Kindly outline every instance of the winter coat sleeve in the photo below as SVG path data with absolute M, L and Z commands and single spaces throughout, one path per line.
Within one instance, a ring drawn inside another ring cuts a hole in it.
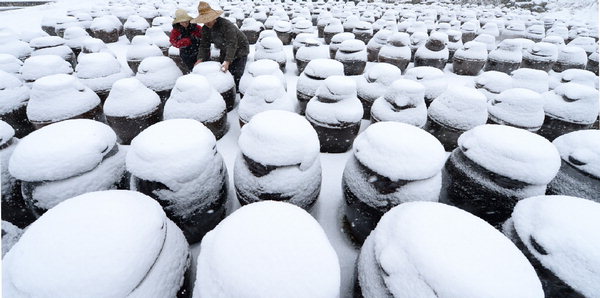
M 199 43 L 199 49 L 197 59 L 200 61 L 205 61 L 209 59 L 210 57 L 211 38 L 211 34 L 210 29 L 206 28 L 208 27 L 203 27 L 202 29 L 200 42 Z
M 192 43 L 191 39 L 189 38 L 180 38 L 181 34 L 181 33 L 178 29 L 174 28 L 171 32 L 170 37 L 170 42 L 174 47 L 179 48 L 185 47 L 191 45 Z
M 225 46 L 225 56 L 224 60 L 227 61 L 232 62 L 235 58 L 236 52 L 238 48 L 238 43 L 237 30 L 238 30 L 233 24 L 229 24 L 224 28 Z

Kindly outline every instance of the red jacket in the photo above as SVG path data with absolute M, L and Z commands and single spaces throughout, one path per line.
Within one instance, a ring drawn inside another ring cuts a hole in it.
M 198 40 L 202 37 L 201 31 L 202 27 L 194 24 L 190 24 L 190 28 L 184 31 L 192 31 L 189 33 L 190 37 L 183 37 L 182 35 L 183 31 L 181 26 L 174 26 L 171 32 L 170 37 L 170 42 L 173 46 L 177 48 L 181 48 L 186 47 L 192 45 L 192 37 Z

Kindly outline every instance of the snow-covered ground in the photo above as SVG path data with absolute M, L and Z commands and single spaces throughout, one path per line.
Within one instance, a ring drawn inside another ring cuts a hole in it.
M 343 215 L 344 198 L 341 185 L 343 172 L 347 162 L 352 155 L 352 150 L 344 153 L 319 153 L 322 171 L 322 185 L 318 200 L 310 212 L 321 226 L 338 256 L 341 273 L 341 297 L 350 297 L 353 290 L 356 262 L 360 247 L 354 245 L 344 230 Z M 22 9 L 0 12 L 0 30 L 7 29 L 17 33 L 39 31 L 42 20 L 45 16 L 59 16 L 66 15 L 67 11 L 79 9 L 90 9 L 97 4 L 94 0 L 58 0 L 58 2 Z M 228 170 L 229 178 L 229 190 L 228 215 L 241 206 L 236 198 L 233 179 L 234 173 L 234 163 L 240 152 L 238 141 L 241 132 L 237 108 L 227 114 L 229 129 L 226 135 L 217 141 L 217 149 L 223 158 Z M 287 85 L 287 95 L 291 98 L 295 97 L 298 77 L 296 64 L 293 60 L 292 45 L 283 46 L 287 60 L 284 74 Z M 597 8 L 591 9 L 584 7 L 575 6 L 575 11 L 568 6 L 555 4 L 560 8 L 555 14 L 561 16 L 577 14 L 580 20 L 586 20 L 597 24 L 598 13 Z M 475 86 L 475 76 L 461 76 L 454 74 L 451 70 L 451 64 L 447 64 L 444 70 L 444 76 L 448 86 L 457 87 L 467 87 L 471 88 Z M 121 36 L 118 42 L 108 44 L 108 48 L 113 52 L 124 69 L 129 70 L 126 57 L 127 52 L 132 46 L 125 36 Z M 193 268 L 195 269 L 200 250 L 200 243 L 192 245 Z M 251 44 L 247 68 L 254 62 L 255 46 Z M 364 131 L 371 122 L 367 120 L 361 120 L 360 132 Z M 320 45 L 320 50 L 328 51 L 328 45 Z M 366 72 L 375 64 L 368 62 L 365 70 Z M 412 62 L 407 69 L 413 68 Z

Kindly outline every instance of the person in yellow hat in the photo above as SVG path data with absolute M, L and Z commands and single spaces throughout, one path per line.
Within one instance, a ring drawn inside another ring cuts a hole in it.
M 210 48 L 212 42 L 220 51 L 220 55 L 219 60 L 222 64 L 222 68 L 223 72 L 230 71 L 234 77 L 236 87 L 239 87 L 239 82 L 244 71 L 249 51 L 249 43 L 245 34 L 240 31 L 235 25 L 225 18 L 220 17 L 223 12 L 222 10 L 214 10 L 207 2 L 201 1 L 198 6 L 199 16 L 191 20 L 192 23 L 201 23 L 205 25 L 202 28 L 202 37 L 200 44 L 197 63 L 210 59 Z
M 199 46 L 202 33 L 201 34 L 202 27 L 198 25 L 189 23 L 193 18 L 183 9 L 177 9 L 175 13 L 175 18 L 173 22 L 173 28 L 170 35 L 170 43 L 175 47 L 180 49 L 180 56 L 187 67 L 191 71 L 197 60 Z

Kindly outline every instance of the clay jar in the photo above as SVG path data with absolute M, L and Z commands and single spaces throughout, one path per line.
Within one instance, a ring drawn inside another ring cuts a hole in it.
M 249 122 L 254 115 L 267 110 L 283 110 L 293 112 L 297 111 L 297 102 L 288 96 L 281 81 L 278 77 L 271 75 L 261 75 L 256 77 L 255 77 L 249 85 L 244 98 L 239 105 L 238 110 L 240 126 L 242 126 Z
M 111 126 L 116 133 L 121 144 L 125 145 L 129 145 L 132 139 L 147 127 L 162 120 L 161 114 L 159 114 L 160 98 L 155 92 L 146 87 L 138 80 L 134 78 L 127 78 L 119 80 L 114 83 L 105 103 L 103 109 L 107 119 L 107 123 Z
M 574 46 L 563 46 L 559 51 L 557 60 L 552 67 L 552 70 L 556 72 L 561 72 L 568 69 L 585 69 L 587 64 L 587 56 L 585 52 L 582 48 Z
M 304 115 L 306 105 L 311 98 L 315 96 L 317 89 L 326 78 L 333 75 L 344 75 L 344 67 L 342 63 L 332 59 L 315 59 L 308 63 L 305 69 L 298 78 L 296 89 L 296 94 L 298 101 L 300 114 Z
M 236 101 L 236 87 L 235 82 L 233 76 L 229 71 L 225 73 L 221 71 L 221 65 L 219 62 L 211 61 L 207 61 L 197 64 L 194 68 L 192 73 L 202 75 L 206 77 L 211 85 L 219 92 L 225 101 L 227 110 L 228 112 L 234 109 Z
M 429 66 L 437 68 L 443 70 L 448 60 L 448 50 L 445 45 L 447 41 L 447 35 L 439 32 L 436 32 L 431 35 L 427 41 L 424 46 L 419 47 L 415 53 L 415 67 L 422 66 Z
M 439 141 L 428 133 L 414 126 L 397 122 L 380 122 L 371 125 L 357 137 L 354 143 L 352 153 L 347 162 L 342 177 L 342 187 L 345 201 L 344 210 L 344 216 L 348 223 L 347 230 L 356 244 L 360 245 L 375 227 L 383 214 L 399 204 L 414 201 L 438 201 L 442 184 L 441 170 L 445 159 L 445 152 Z M 413 164 L 417 160 L 427 160 L 427 163 L 421 163 L 417 166 L 404 166 L 408 164 Z
M 162 52 L 158 46 L 154 45 L 149 37 L 143 36 L 136 36 L 132 38 L 131 46 L 127 50 L 126 55 L 127 63 L 135 75 L 137 72 L 141 61 L 148 57 L 152 57 L 163 56 Z
M 24 200 L 29 209 L 37 217 L 65 200 L 84 193 L 121 187 L 122 180 L 125 174 L 125 151 L 116 143 L 117 138 L 114 132 L 108 125 L 88 119 L 76 119 L 63 121 L 46 126 L 33 132 L 21 140 L 13 152 L 9 162 L 9 170 L 11 175 L 22 182 L 21 188 Z
M 243 205 L 266 200 L 282 201 L 296 205 L 306 210 L 310 210 L 318 198 L 321 186 L 321 166 L 319 156 L 319 143 L 317 134 L 305 118 L 287 111 L 272 110 L 260 113 L 254 116 L 250 122 L 243 127 L 238 141 L 240 150 L 235 162 L 234 177 L 235 190 L 239 201 Z
M 60 57 L 71 64 L 74 69 L 77 63 L 76 56 L 72 49 L 65 44 L 65 40 L 63 38 L 56 36 L 47 36 L 45 37 L 41 37 L 35 38 L 30 41 L 30 46 L 34 49 L 30 56 L 47 55 L 56 55 Z
M 128 17 L 123 26 L 125 35 L 130 42 L 133 38 L 138 35 L 144 35 L 146 30 L 150 27 L 150 24 L 143 18 L 138 15 L 132 15 Z
M 425 88 L 425 101 L 428 107 L 433 100 L 443 93 L 448 87 L 448 83 L 446 78 L 443 72 L 439 69 L 432 67 L 425 66 L 423 67 L 414 67 L 407 70 L 405 74 L 404 78 L 416 81 L 422 84 Z
M 398 79 L 391 84 L 382 97 L 376 99 L 371 110 L 371 118 L 372 122 L 387 121 L 393 121 L 405 123 L 418 127 L 423 127 L 427 120 L 427 108 L 424 101 L 424 97 L 425 87 L 421 84 L 411 80 L 402 79 Z
M 342 32 L 333 36 L 330 45 L 329 43 L 329 48 L 330 58 L 335 60 L 335 56 L 339 47 L 342 42 L 346 40 L 350 40 L 355 38 L 355 35 L 352 33 L 346 32 Z
M 264 28 L 264 26 L 259 22 L 252 18 L 246 18 L 243 22 L 241 27 L 240 30 L 247 37 L 249 44 L 254 44 L 257 42 L 259 34 Z
M 501 42 L 496 50 L 490 52 L 488 56 L 488 60 L 485 66 L 484 71 L 499 71 L 504 73 L 509 74 L 514 70 L 518 69 L 521 65 L 523 54 L 522 55 L 521 43 L 517 40 L 512 39 L 508 39 Z
M 392 33 L 392 31 L 385 29 L 383 29 L 378 31 L 368 43 L 367 46 L 367 51 L 368 55 L 367 58 L 369 62 L 373 62 L 377 61 L 380 49 L 386 44 L 389 37 Z
M 596 50 L 596 51 L 589 55 L 587 64 L 585 69 L 592 72 L 597 76 L 598 76 L 599 72 L 599 59 L 598 50 Z
M 479 125 L 487 123 L 488 114 L 486 100 L 485 96 L 475 89 L 461 86 L 451 86 L 431 103 L 428 110 L 428 121 L 423 129 L 434 135 L 443 144 L 446 151 L 452 151 L 457 145 L 457 141 L 460 135 L 469 130 Z
M 331 42 L 332 37 L 336 34 L 343 32 L 344 32 L 344 29 L 342 24 L 340 20 L 335 18 L 334 18 L 324 27 L 323 36 L 325 44 L 329 45 Z
M 461 75 L 468 75 L 473 76 L 478 74 L 483 68 L 487 60 L 487 52 L 485 44 L 476 41 L 472 41 L 464 44 L 463 48 L 456 51 L 453 60 L 453 70 L 456 74 Z
M 274 26 L 273 29 L 276 33 L 278 38 L 280 39 L 283 44 L 283 45 L 287 45 L 291 44 L 292 36 L 292 27 L 290 23 L 291 22 L 283 21 L 277 21 Z
M 214 228 L 225 216 L 226 209 L 228 176 L 224 161 L 216 149 L 216 140 L 212 132 L 201 123 L 191 119 L 172 119 L 160 122 L 149 127 L 134 138 L 127 154 L 126 165 L 128 170 L 132 175 L 132 188 L 155 199 L 160 203 L 168 217 L 180 227 L 189 243 L 198 243 L 206 233 Z
M 162 110 L 164 106 L 164 103 L 169 96 L 177 78 L 183 75 L 182 73 L 173 60 L 167 57 L 161 56 L 148 57 L 143 60 L 142 61 L 139 66 L 138 71 L 135 77 L 147 87 L 158 94 L 161 100 L 161 104 L 159 107 L 159 114 L 162 114 Z
M 456 30 L 448 30 L 447 34 L 448 36 L 448 42 L 446 46 L 447 46 L 449 53 L 448 63 L 453 61 L 453 57 L 456 51 L 464 46 L 461 37 L 462 37 L 462 33 L 460 31 Z
M 101 52 L 99 53 L 95 53 L 80 55 L 79 62 L 76 68 L 75 76 L 79 79 L 81 83 L 93 90 L 100 98 L 101 102 L 104 103 L 114 83 L 119 80 L 130 76 L 122 70 L 120 64 L 114 56 L 105 52 Z
M 4 99 L 0 103 L 0 120 L 5 121 L 10 130 L 14 130 L 12 134 L 19 138 L 23 137 L 30 133 L 34 128 L 27 118 L 26 109 L 30 95 L 30 91 L 28 87 L 23 84 L 18 78 L 11 74 L 0 70 L 0 98 Z
M 541 127 L 544 121 L 543 99 L 539 93 L 523 88 L 511 88 L 502 92 L 497 96 L 488 102 L 488 123 L 497 124 L 501 124 L 515 127 L 534 132 L 538 131 Z
M 371 23 L 364 21 L 360 21 L 355 24 L 354 30 L 353 28 L 352 33 L 354 33 L 356 39 L 362 41 L 366 44 L 369 44 L 368 43 L 373 36 L 373 29 Z
M 270 59 L 278 63 L 282 71 L 286 70 L 285 69 L 287 59 L 285 53 L 283 49 L 283 44 L 279 38 L 270 36 L 268 36 L 263 38 L 259 38 L 259 44 L 257 44 L 256 51 L 254 57 L 255 61 L 262 59 Z M 266 30 L 262 33 L 267 32 Z
M 243 75 L 240 80 L 239 87 L 239 92 L 242 99 L 243 97 L 254 78 L 261 75 L 273 75 L 279 78 L 284 87 L 287 91 L 287 81 L 283 73 L 279 68 L 279 65 L 275 61 L 268 59 L 264 59 L 255 61 L 247 66 Z
M 353 39 L 354 40 L 347 40 L 341 43 L 335 56 L 335 60 L 340 61 L 344 66 L 344 73 L 346 76 L 361 75 L 366 67 L 367 61 L 367 52 L 365 44 L 362 41 Z
M 303 72 L 306 66 L 311 60 L 315 59 L 324 58 L 328 58 L 328 53 L 325 49 L 320 47 L 320 42 L 315 38 L 309 38 L 304 41 L 304 46 L 300 47 L 295 57 L 296 59 L 297 72 L 299 73 Z
M 403 72 L 405 71 L 411 59 L 411 50 L 409 46 L 410 42 L 410 38 L 408 34 L 401 32 L 391 34 L 387 40 L 387 44 L 382 47 L 379 52 L 377 60 L 379 62 L 384 62 L 389 63 L 396 66 Z
M 70 27 L 65 30 L 64 35 L 65 44 L 72 50 L 78 63 L 79 62 L 78 58 L 83 48 L 84 41 L 91 38 L 88 33 L 84 28 L 74 26 L 76 27 Z
M 326 78 L 318 89 L 315 96 L 308 103 L 306 109 L 306 118 L 316 130 L 319 137 L 321 152 L 336 153 L 346 152 L 352 145 L 354 139 L 358 133 L 360 126 L 360 121 L 363 116 L 363 109 L 360 101 L 356 96 L 356 85 L 353 79 L 341 76 L 331 76 Z
M 369 119 L 371 114 L 371 107 L 376 99 L 384 95 L 389 85 L 396 80 L 401 78 L 401 72 L 399 68 L 389 63 L 377 63 L 368 69 L 362 76 L 357 79 L 357 96 L 361 102 L 363 107 L 363 119 Z
M 527 49 L 523 56 L 523 59 L 521 64 L 521 68 L 529 68 L 541 70 L 548 72 L 552 68 L 554 64 L 557 60 L 558 55 L 558 51 L 556 45 L 550 43 L 542 42 L 537 42 L 534 46 Z
M 119 38 L 120 32 L 122 29 L 122 23 L 113 17 L 107 16 L 95 17 L 90 27 L 93 33 L 93 37 L 101 39 L 105 43 L 110 43 L 117 42 Z
M 317 39 L 316 35 L 312 33 L 300 33 L 293 39 L 292 46 L 292 51 L 294 58 L 295 59 L 298 49 L 306 45 L 306 41 L 312 39 Z

